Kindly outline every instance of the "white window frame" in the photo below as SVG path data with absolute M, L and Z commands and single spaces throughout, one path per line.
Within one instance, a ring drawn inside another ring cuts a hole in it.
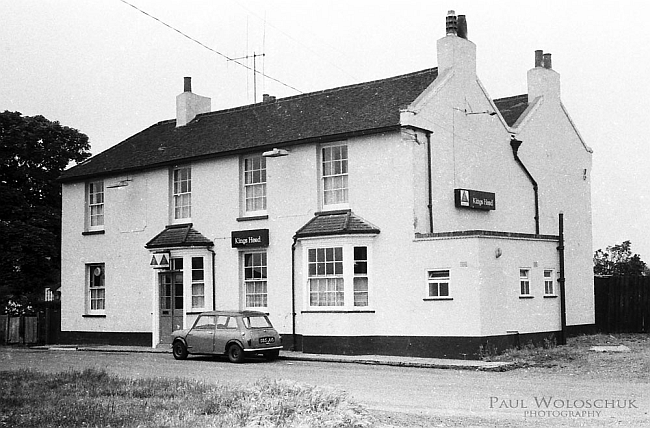
M 452 300 L 453 298 L 451 292 L 451 269 L 448 267 L 442 267 L 438 268 L 428 268 L 425 273 L 426 277 L 426 283 L 425 296 L 424 300 Z M 447 293 L 446 295 L 441 294 L 442 285 L 446 285 Z M 434 284 L 437 294 L 432 294 L 432 287 Z M 431 276 L 431 273 L 441 273 L 437 276 Z
M 372 237 L 356 235 L 345 237 L 323 237 L 305 238 L 301 240 L 303 261 L 304 294 L 303 307 L 305 312 L 333 311 L 354 312 L 372 312 L 373 292 L 373 260 Z M 310 250 L 333 248 L 342 248 L 342 272 L 333 272 L 329 275 L 310 275 L 309 266 L 309 254 Z M 343 305 L 311 305 L 311 278 L 321 280 L 342 281 L 343 289 Z M 364 306 L 355 305 L 355 278 L 367 278 L 367 295 L 368 305 Z M 354 247 L 366 247 L 367 265 L 366 273 L 355 275 L 354 262 Z
M 532 271 L 531 268 L 519 268 L 519 283 L 520 297 L 532 297 L 531 290 L 530 292 L 531 286 L 531 275 Z
M 205 267 L 206 265 L 204 256 L 192 256 L 190 261 L 191 277 L 190 275 L 191 283 L 191 308 L 193 311 L 197 309 L 205 309 Z M 201 262 L 201 267 L 195 267 L 195 260 Z
M 85 272 L 86 283 L 85 290 L 86 314 L 91 315 L 105 315 L 106 311 L 106 286 L 105 263 L 91 263 L 86 265 Z
M 243 304 L 244 308 L 259 310 L 268 308 L 268 254 L 264 249 L 259 251 L 248 251 L 242 253 L 242 282 Z M 247 266 L 247 256 L 251 256 L 253 263 Z M 253 286 L 253 292 L 249 293 L 249 286 Z M 260 272 L 256 275 L 250 273 L 254 273 L 257 268 Z M 260 258 L 259 263 L 255 263 L 256 257 Z M 262 299 L 259 305 L 257 299 Z M 250 295 L 252 300 L 248 300 Z
M 556 296 L 555 275 L 555 269 L 544 269 L 543 273 L 544 285 L 544 296 Z M 546 274 L 549 273 L 549 276 Z
M 104 230 L 105 218 L 105 188 L 103 179 L 88 182 L 86 187 L 87 213 L 87 231 L 93 231 Z
M 242 175 L 241 179 L 242 185 L 242 211 L 245 216 L 265 215 L 267 212 L 267 181 L 266 158 L 261 155 L 250 155 L 242 158 L 241 165 Z M 251 206 L 249 209 L 249 201 L 253 201 Z M 255 165 L 256 161 L 260 164 Z M 254 195 L 250 196 L 251 192 Z
M 349 208 L 349 147 L 347 142 L 338 142 L 331 144 L 323 145 L 319 147 L 320 178 L 321 204 L 323 209 L 331 210 Z M 340 196 L 334 201 L 329 201 L 327 196 L 336 192 L 340 192 Z M 336 150 L 344 151 L 339 158 L 332 157 L 332 152 L 328 156 L 327 152 L 331 152 Z M 336 187 L 331 187 L 333 183 L 337 183 Z
M 192 206 L 192 167 L 188 165 L 172 167 L 171 176 L 171 213 L 172 223 L 182 223 L 191 222 L 192 214 L 191 210 Z M 186 177 L 178 177 L 183 171 L 187 171 Z
M 368 247 L 364 245 L 355 245 L 353 248 L 353 307 L 366 307 L 370 305 L 368 270 Z M 362 255 L 362 248 L 366 255 Z

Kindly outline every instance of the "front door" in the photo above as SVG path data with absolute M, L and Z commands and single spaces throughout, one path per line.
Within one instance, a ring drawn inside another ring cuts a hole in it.
M 165 272 L 159 274 L 160 306 L 160 323 L 159 321 L 160 343 L 164 344 L 171 343 L 171 332 L 183 328 L 183 276 L 182 272 Z

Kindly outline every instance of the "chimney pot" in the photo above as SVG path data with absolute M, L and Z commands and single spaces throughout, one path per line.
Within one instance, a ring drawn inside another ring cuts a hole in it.
M 184 77 L 184 92 L 191 92 L 191 77 Z
M 262 102 L 265 103 L 269 102 L 271 97 L 269 94 L 263 94 L 263 98 Z
M 542 67 L 543 65 L 543 50 L 536 50 L 535 53 L 535 67 Z
M 544 68 L 548 69 L 552 69 L 552 65 L 551 54 L 549 53 L 544 53 L 543 56 L 543 64 Z
M 456 15 L 454 10 L 449 10 L 447 15 L 446 18 L 446 34 L 448 35 L 452 35 L 450 34 L 456 35 L 457 33 L 458 24 Z
M 468 38 L 467 23 L 466 16 L 464 15 L 458 15 L 457 20 L 457 35 L 462 38 L 466 39 Z

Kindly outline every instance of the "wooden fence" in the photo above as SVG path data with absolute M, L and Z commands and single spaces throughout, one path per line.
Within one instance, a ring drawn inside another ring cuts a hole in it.
M 54 344 L 58 342 L 61 329 L 60 310 L 60 302 L 45 302 L 38 305 L 38 310 L 34 315 L 28 316 L 22 316 L 0 315 L 0 345 L 6 345 L 19 344 L 23 345 L 32 344 Z
M 622 277 L 594 277 L 595 306 L 595 323 L 598 331 L 608 333 L 627 333 L 650 332 L 650 277 L 620 276 Z

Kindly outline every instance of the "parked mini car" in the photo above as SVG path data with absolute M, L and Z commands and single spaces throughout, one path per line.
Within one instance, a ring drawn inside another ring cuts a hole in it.
M 247 355 L 261 354 L 269 360 L 277 359 L 281 346 L 281 338 L 272 325 L 265 313 L 256 311 L 211 311 L 200 314 L 191 328 L 172 332 L 172 349 L 174 358 L 180 360 L 187 358 L 188 354 L 200 354 L 227 355 L 230 361 L 236 363 L 241 363 Z

